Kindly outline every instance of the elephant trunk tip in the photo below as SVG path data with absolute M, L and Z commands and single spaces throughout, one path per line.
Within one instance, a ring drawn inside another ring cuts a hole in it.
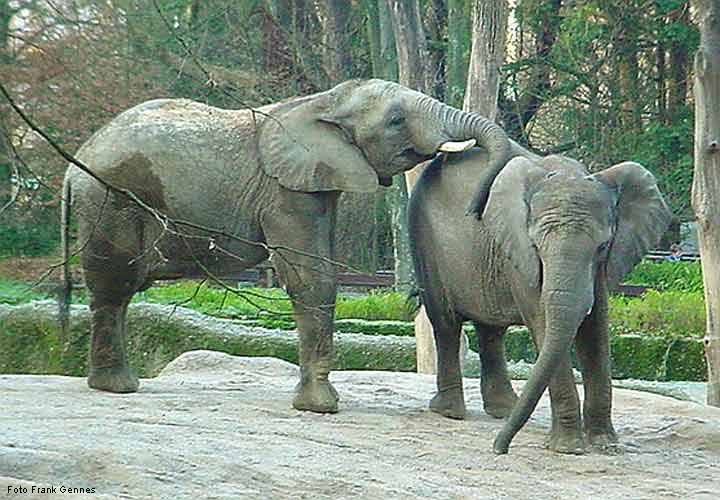
M 481 218 L 488 201 L 489 195 L 490 183 L 485 183 L 489 185 L 482 187 L 476 191 L 471 201 L 466 210 L 465 215 L 468 216 L 475 216 L 479 221 Z
M 511 436 L 502 430 L 495 438 L 493 446 L 493 450 L 496 455 L 503 455 L 508 453 Z

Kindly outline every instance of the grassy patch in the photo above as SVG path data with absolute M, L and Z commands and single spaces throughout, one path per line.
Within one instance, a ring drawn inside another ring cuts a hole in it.
M 183 281 L 153 287 L 145 292 L 136 294 L 134 301 L 183 306 L 211 316 L 245 320 L 250 323 L 268 328 L 289 330 L 295 328 L 291 304 L 287 295 L 282 289 L 242 288 L 235 293 L 217 287 L 199 286 L 197 282 Z M 641 297 L 633 298 L 615 296 L 610 299 L 610 319 L 611 331 L 615 334 L 639 334 L 677 338 L 682 337 L 701 338 L 705 333 L 705 309 L 702 291 L 650 290 Z M 403 325 L 395 322 L 406 322 L 412 319 L 412 310 L 403 294 L 384 291 L 362 296 L 338 296 L 336 312 L 337 330 L 344 331 L 383 334 L 412 334 L 412 324 Z M 0 303 L 20 304 L 43 298 L 53 298 L 53 294 L 37 289 L 29 289 L 24 283 L 0 279 Z M 374 325 L 370 323 L 363 325 L 353 323 L 343 324 L 345 319 L 360 319 L 373 322 L 381 320 L 389 323 Z M 74 303 L 86 303 L 84 290 L 73 292 Z M 679 263 L 649 263 L 650 266 L 677 266 Z
M 165 304 L 178 304 L 215 317 L 259 319 L 264 324 L 272 317 L 280 323 L 292 323 L 292 307 L 288 296 L 282 289 L 240 288 L 235 292 L 190 282 L 180 282 L 167 285 L 154 287 L 136 296 L 136 301 L 144 301 Z M 412 319 L 412 309 L 406 302 L 406 297 L 402 294 L 394 292 L 378 292 L 360 297 L 351 297 L 339 295 L 337 299 L 336 319 L 395 320 L 407 321 Z
M 30 288 L 27 284 L 10 280 L 4 280 L 0 279 L 0 303 L 15 305 L 41 299 L 47 298 L 48 294 L 39 290 Z
M 173 305 L 181 305 L 202 313 L 218 317 L 235 318 L 247 318 L 270 315 L 291 319 L 292 308 L 288 296 L 282 289 L 240 288 L 236 292 L 188 281 L 183 281 L 165 285 L 153 287 L 144 292 L 136 294 L 134 301 L 142 301 L 154 303 Z

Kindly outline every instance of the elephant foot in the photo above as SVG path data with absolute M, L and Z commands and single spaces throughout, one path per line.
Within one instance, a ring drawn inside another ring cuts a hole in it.
M 430 410 L 452 419 L 464 419 L 466 414 L 466 410 L 463 391 L 461 387 L 453 388 L 437 392 L 430 402 L 429 405 Z
M 592 447 L 604 451 L 609 451 L 614 452 L 618 450 L 618 438 L 611 424 L 610 425 L 601 429 L 586 429 L 586 440 Z
M 119 366 L 117 367 L 91 368 L 87 381 L 88 386 L 93 389 L 109 392 L 118 393 L 132 393 L 137 391 L 139 386 L 139 382 L 138 378 L 128 366 Z
M 586 450 L 585 442 L 581 433 L 572 431 L 567 431 L 563 432 L 552 432 L 544 445 L 549 449 L 557 453 L 565 454 L 580 455 L 585 454 Z
M 311 381 L 298 384 L 296 388 L 296 394 L 293 400 L 293 407 L 298 410 L 320 413 L 336 413 L 338 409 L 339 394 L 328 380 L 319 380 L 315 379 Z
M 487 414 L 496 418 L 505 418 L 509 416 L 518 398 L 511 388 L 510 391 L 496 396 L 483 395 L 484 409 Z

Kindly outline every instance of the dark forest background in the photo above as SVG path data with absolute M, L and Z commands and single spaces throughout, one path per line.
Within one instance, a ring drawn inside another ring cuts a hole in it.
M 73 152 L 99 127 L 123 110 L 145 100 L 160 97 L 185 97 L 228 108 L 258 106 L 291 96 L 323 90 L 349 78 L 398 79 L 398 63 L 393 28 L 394 5 L 416 8 L 422 21 L 419 31 L 426 45 L 423 74 L 429 75 L 429 92 L 454 106 L 463 107 L 472 38 L 473 11 L 484 0 L 128 0 L 124 1 L 0 0 L 0 79 L 32 117 L 67 150 Z M 692 175 L 693 100 L 691 83 L 692 57 L 700 40 L 686 0 L 519 0 L 509 2 L 505 57 L 502 65 L 497 120 L 517 141 L 540 153 L 563 153 L 583 161 L 593 170 L 624 160 L 638 160 L 655 173 L 679 223 L 693 218 L 689 204 Z M 0 106 L 0 256 L 49 254 L 56 251 L 59 237 L 58 208 L 65 162 L 23 124 L 4 101 Z M 403 231 L 398 207 L 404 206 L 406 195 L 399 177 L 395 186 L 372 195 L 344 195 L 338 230 L 338 258 L 366 270 L 394 267 L 393 234 Z M 678 237 L 676 223 L 666 242 Z

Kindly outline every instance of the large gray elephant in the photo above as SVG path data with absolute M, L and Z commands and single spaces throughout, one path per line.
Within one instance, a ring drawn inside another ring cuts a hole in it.
M 439 158 L 431 162 L 414 188 L 409 205 L 410 239 L 421 296 L 434 329 L 438 360 L 437 391 L 429 408 L 450 418 L 463 418 L 466 412 L 458 353 L 461 322 L 473 320 L 477 332 L 481 362 L 481 390 L 485 411 L 494 417 L 510 417 L 494 441 L 494 452 L 507 453 L 510 442 L 530 416 L 545 389 L 549 384 L 552 412 L 552 428 L 547 446 L 560 453 L 582 453 L 586 442 L 601 445 L 617 441 L 611 420 L 611 389 L 608 330 L 608 293 L 659 239 L 672 217 L 651 173 L 637 163 L 625 162 L 592 175 L 578 162 L 555 155 L 542 159 L 524 155 L 513 158 L 494 180 L 482 220 L 463 216 L 468 201 L 474 196 L 474 183 L 484 183 L 490 158 L 482 151 L 476 149 L 450 157 L 445 166 Z M 540 354 L 519 399 L 510 385 L 504 356 L 503 335 L 508 325 L 527 324 Z M 581 366 L 585 391 L 582 419 L 568 352 L 574 339 Z
M 336 287 L 333 242 L 336 206 L 340 191 L 373 192 L 379 184 L 388 185 L 392 176 L 434 156 L 440 150 L 455 150 L 475 141 L 486 148 L 496 173 L 505 165 L 510 146 L 504 131 L 482 116 L 458 110 L 395 83 L 378 80 L 348 81 L 325 92 L 251 110 L 225 110 L 186 100 L 164 99 L 147 102 L 124 112 L 90 138 L 81 148 L 76 157 L 111 186 L 134 193 L 142 202 L 163 215 L 153 214 L 121 192 L 106 189 L 99 181 L 73 165 L 66 171 L 63 212 L 63 246 L 68 254 L 70 213 L 77 219 L 82 268 L 91 299 L 92 331 L 88 385 L 96 389 L 120 393 L 137 391 L 138 379 L 127 366 L 125 312 L 134 293 L 148 287 L 159 275 L 213 274 L 250 267 L 271 256 L 292 301 L 299 334 L 300 380 L 293 403 L 296 409 L 324 412 L 336 412 L 338 396 L 327 378 L 334 358 L 332 332 Z M 61 311 L 67 313 L 67 293 Z

